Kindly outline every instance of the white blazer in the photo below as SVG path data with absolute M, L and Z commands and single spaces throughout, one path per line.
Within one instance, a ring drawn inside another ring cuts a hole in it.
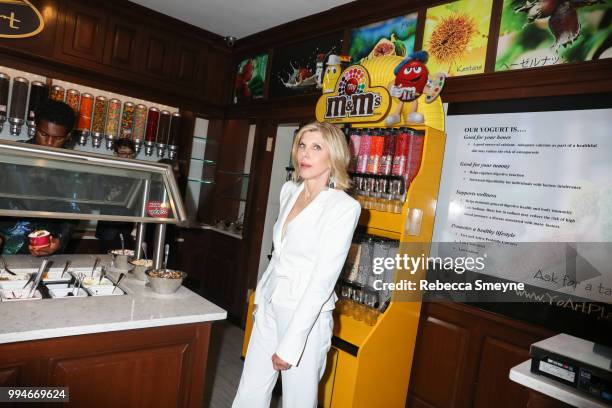
M 273 237 L 274 249 L 271 261 L 257 285 L 254 303 L 259 305 L 268 302 L 295 310 L 292 320 L 278 346 L 276 354 L 289 364 L 296 365 L 304 349 L 307 337 L 321 311 L 330 311 L 334 309 L 337 298 L 334 287 L 344 265 L 361 210 L 359 203 L 341 190 L 325 189 L 286 226 L 284 237 L 281 238 L 283 226 L 305 184 L 289 181 L 284 184 L 281 190 L 279 215 L 273 229 Z

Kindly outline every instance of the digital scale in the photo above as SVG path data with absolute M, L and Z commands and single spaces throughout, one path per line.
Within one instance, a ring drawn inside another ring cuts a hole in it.
M 612 405 L 612 349 L 604 347 L 589 341 L 565 334 L 559 334 L 553 337 L 532 344 L 530 348 L 530 354 L 532 358 L 531 371 L 576 388 L 581 391 Z

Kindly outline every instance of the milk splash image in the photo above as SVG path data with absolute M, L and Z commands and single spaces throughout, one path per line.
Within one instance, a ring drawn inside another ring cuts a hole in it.
M 316 73 L 312 73 L 308 68 L 295 68 L 291 62 L 292 73 L 290 73 L 287 81 L 284 81 L 282 77 L 279 74 L 279 79 L 285 87 L 290 88 L 298 88 L 316 86 L 317 84 L 317 77 Z
M 308 63 L 304 64 L 306 66 L 300 67 L 300 63 L 290 62 L 291 72 L 288 73 L 288 77 L 286 81 L 284 79 L 284 75 L 280 74 L 278 76 L 279 81 L 287 88 L 294 89 L 316 87 L 319 85 L 318 78 L 316 71 L 309 68 Z M 331 47 L 333 48 L 325 54 L 324 61 L 327 61 L 328 57 L 335 52 L 335 47 Z M 316 59 L 316 55 L 323 54 L 317 49 L 314 53 L 314 62 Z

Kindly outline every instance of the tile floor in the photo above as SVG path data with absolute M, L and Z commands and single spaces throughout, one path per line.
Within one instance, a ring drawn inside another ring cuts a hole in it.
M 230 408 L 239 382 L 243 365 L 243 361 L 240 359 L 241 354 L 244 331 L 238 327 L 226 321 L 213 322 L 208 359 L 206 379 L 206 384 L 204 392 L 204 403 L 203 407 L 209 408 Z M 278 397 L 274 396 L 271 404 L 271 408 L 282 408 L 281 404 Z

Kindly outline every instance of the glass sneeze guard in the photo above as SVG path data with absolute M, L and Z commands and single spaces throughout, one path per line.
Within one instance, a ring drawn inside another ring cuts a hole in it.
M 106 156 L 63 149 L 44 147 L 27 143 L 0 141 L 0 216 L 137 222 L 154 223 L 178 223 L 186 221 L 186 214 L 179 190 L 169 165 Z

